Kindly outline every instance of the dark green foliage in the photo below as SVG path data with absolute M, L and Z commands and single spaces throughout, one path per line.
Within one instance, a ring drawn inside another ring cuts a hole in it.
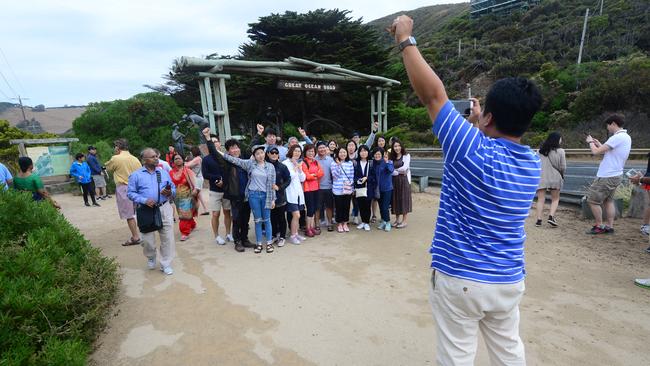
M 115 260 L 102 257 L 100 250 L 96 249 L 48 203 L 34 202 L 29 194 L 9 190 L 0 194 L 0 249 L 0 365 L 84 365 L 91 343 L 105 323 L 108 313 L 118 291 L 119 279 Z
M 135 95 L 131 99 L 108 102 L 91 103 L 83 114 L 73 122 L 73 128 L 76 136 L 83 142 L 93 142 L 104 141 L 112 146 L 113 141 L 118 138 L 126 138 L 129 142 L 130 150 L 136 155 L 143 147 L 154 147 L 164 150 L 171 142 L 172 123 L 179 121 L 183 113 L 172 97 L 153 92 Z M 188 134 L 186 142 L 191 144 L 193 139 L 196 140 L 196 134 Z M 110 158 L 109 154 L 103 158 Z

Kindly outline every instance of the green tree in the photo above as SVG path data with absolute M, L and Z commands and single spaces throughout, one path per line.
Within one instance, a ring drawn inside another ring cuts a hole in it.
M 73 122 L 73 129 L 75 134 L 82 142 L 95 144 L 101 141 L 111 144 L 114 139 L 121 138 L 128 139 L 131 150 L 138 151 L 145 147 L 155 147 L 162 150 L 172 142 L 171 136 L 172 124 L 180 120 L 183 113 L 172 97 L 159 93 L 152 92 L 135 95 L 131 99 L 108 102 L 91 103 L 85 112 Z M 190 137 L 188 142 L 192 142 Z

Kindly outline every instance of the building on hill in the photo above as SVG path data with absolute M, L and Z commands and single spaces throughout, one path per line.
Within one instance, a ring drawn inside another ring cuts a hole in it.
M 521 10 L 526 11 L 532 6 L 539 4 L 542 0 L 470 0 L 470 16 L 473 18 L 477 18 L 481 16 L 489 14 L 508 15 L 514 11 Z

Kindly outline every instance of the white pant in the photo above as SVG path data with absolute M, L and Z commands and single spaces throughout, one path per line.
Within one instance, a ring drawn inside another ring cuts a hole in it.
M 486 284 L 452 277 L 435 270 L 431 280 L 430 300 L 436 324 L 437 336 L 437 361 L 439 365 L 450 366 L 458 366 L 473 365 L 477 347 L 478 330 L 480 330 L 487 347 L 491 365 L 526 365 L 524 347 L 519 334 L 519 324 L 520 316 L 518 306 L 525 289 L 524 280 L 514 284 Z
M 160 251 L 161 257 L 160 262 L 161 266 L 166 267 L 170 266 L 175 255 L 175 242 L 173 225 L 173 209 L 169 203 L 164 203 L 160 208 L 163 225 L 162 229 L 158 230 L 161 244 L 160 245 Z M 141 237 L 143 241 L 143 253 L 147 258 L 152 257 L 156 257 L 157 252 L 156 247 L 154 232 L 145 233 L 141 233 Z

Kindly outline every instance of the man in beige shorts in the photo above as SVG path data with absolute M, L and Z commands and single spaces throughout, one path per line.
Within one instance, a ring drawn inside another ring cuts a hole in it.
M 112 172 L 116 187 L 116 200 L 118 211 L 120 218 L 126 220 L 129 229 L 131 233 L 131 238 L 122 244 L 124 246 L 137 245 L 141 243 L 140 235 L 135 218 L 135 208 L 134 204 L 127 196 L 128 184 L 129 176 L 134 172 L 142 167 L 140 160 L 129 153 L 128 143 L 126 139 L 119 139 L 114 141 L 114 156 L 105 164 L 107 171 Z
M 601 154 L 605 155 L 600 163 L 596 178 L 590 187 L 587 194 L 587 201 L 589 204 L 595 220 L 595 225 L 586 233 L 594 235 L 614 233 L 613 225 L 616 212 L 614 201 L 614 195 L 616 190 L 622 179 L 623 170 L 631 149 L 631 139 L 626 130 L 622 128 L 624 124 L 624 120 L 622 116 L 618 115 L 612 115 L 605 120 L 607 131 L 611 136 L 605 143 L 601 143 L 588 134 L 586 141 L 593 155 Z M 603 205 L 607 218 L 607 225 L 603 225 Z
M 201 167 L 201 171 L 204 179 L 208 181 L 210 187 L 207 207 L 211 214 L 211 224 L 216 243 L 220 245 L 225 245 L 227 240 L 233 243 L 234 239 L 231 233 L 231 227 L 232 223 L 231 214 L 231 205 L 230 200 L 224 198 L 224 187 L 225 183 L 223 167 L 210 155 L 206 155 L 203 159 Z M 224 216 L 224 223 L 226 231 L 225 239 L 219 235 L 219 224 L 220 214 L 223 209 Z M 211 140 L 219 150 L 220 144 L 216 135 L 211 135 Z

